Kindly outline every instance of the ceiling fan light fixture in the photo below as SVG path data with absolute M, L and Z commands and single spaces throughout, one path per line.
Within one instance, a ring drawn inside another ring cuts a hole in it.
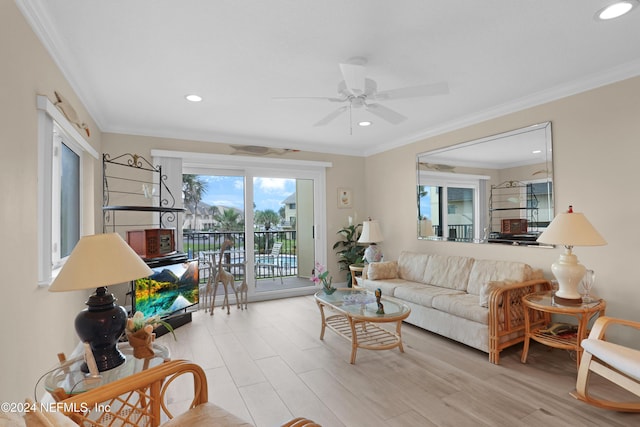
M 373 125 L 371 121 L 360 121 L 358 124 L 358 126 L 365 127 Z
M 613 3 L 599 10 L 596 14 L 596 19 L 604 21 L 614 19 L 622 16 L 630 12 L 633 8 L 637 6 L 638 4 L 637 0 L 626 0 Z
M 185 96 L 185 99 L 191 102 L 201 102 L 203 98 L 201 96 L 194 94 L 189 94 Z

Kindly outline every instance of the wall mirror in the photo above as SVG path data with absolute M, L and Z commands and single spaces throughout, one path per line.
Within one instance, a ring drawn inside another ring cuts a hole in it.
M 523 246 L 540 245 L 535 241 L 554 217 L 551 122 L 545 122 L 523 128 L 440 149 L 417 154 L 417 234 L 419 239 L 482 243 L 505 244 Z

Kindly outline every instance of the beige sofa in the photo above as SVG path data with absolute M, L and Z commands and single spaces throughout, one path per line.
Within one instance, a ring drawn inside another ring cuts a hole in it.
M 447 337 L 488 353 L 490 362 L 498 365 L 501 350 L 524 340 L 524 310 L 521 299 L 524 295 L 538 291 L 551 289 L 551 285 L 543 276 L 542 271 L 532 269 L 529 265 L 519 262 L 475 259 L 468 257 L 406 252 L 401 253 L 397 261 L 374 263 L 367 266 L 360 282 L 362 286 L 369 290 L 381 289 L 383 295 L 401 300 L 409 306 L 412 311 L 406 322 Z M 532 316 L 532 325 L 542 324 L 545 320 L 534 312 Z

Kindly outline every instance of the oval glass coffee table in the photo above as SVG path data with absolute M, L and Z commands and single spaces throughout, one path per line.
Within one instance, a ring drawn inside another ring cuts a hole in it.
M 320 291 L 315 294 L 315 299 L 320 311 L 322 324 L 321 328 L 320 339 L 324 338 L 325 329 L 329 328 L 352 343 L 352 347 L 350 363 L 354 365 L 358 348 L 374 350 L 384 350 L 398 347 L 400 351 L 404 352 L 402 342 L 401 329 L 402 321 L 409 316 L 411 309 L 405 304 L 381 296 L 381 302 L 384 308 L 384 314 L 377 314 L 378 308 L 374 294 L 368 291 L 345 288 L 336 290 L 333 294 L 327 295 L 324 291 Z M 380 323 L 391 323 L 396 322 L 395 333 L 376 325 Z M 325 315 L 325 307 L 337 314 Z

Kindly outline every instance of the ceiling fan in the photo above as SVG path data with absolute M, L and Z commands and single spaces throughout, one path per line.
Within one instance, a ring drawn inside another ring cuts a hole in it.
M 369 112 L 392 124 L 396 125 L 406 120 L 405 116 L 379 103 L 381 101 L 447 94 L 449 90 L 446 82 L 442 82 L 395 89 L 383 91 L 378 91 L 376 81 L 365 76 L 364 60 L 360 58 L 356 63 L 339 64 L 343 80 L 337 85 L 337 97 L 283 97 L 273 98 L 280 100 L 303 99 L 326 101 L 344 104 L 317 122 L 313 126 L 325 126 L 348 110 L 351 115 L 352 108 L 364 108 Z

